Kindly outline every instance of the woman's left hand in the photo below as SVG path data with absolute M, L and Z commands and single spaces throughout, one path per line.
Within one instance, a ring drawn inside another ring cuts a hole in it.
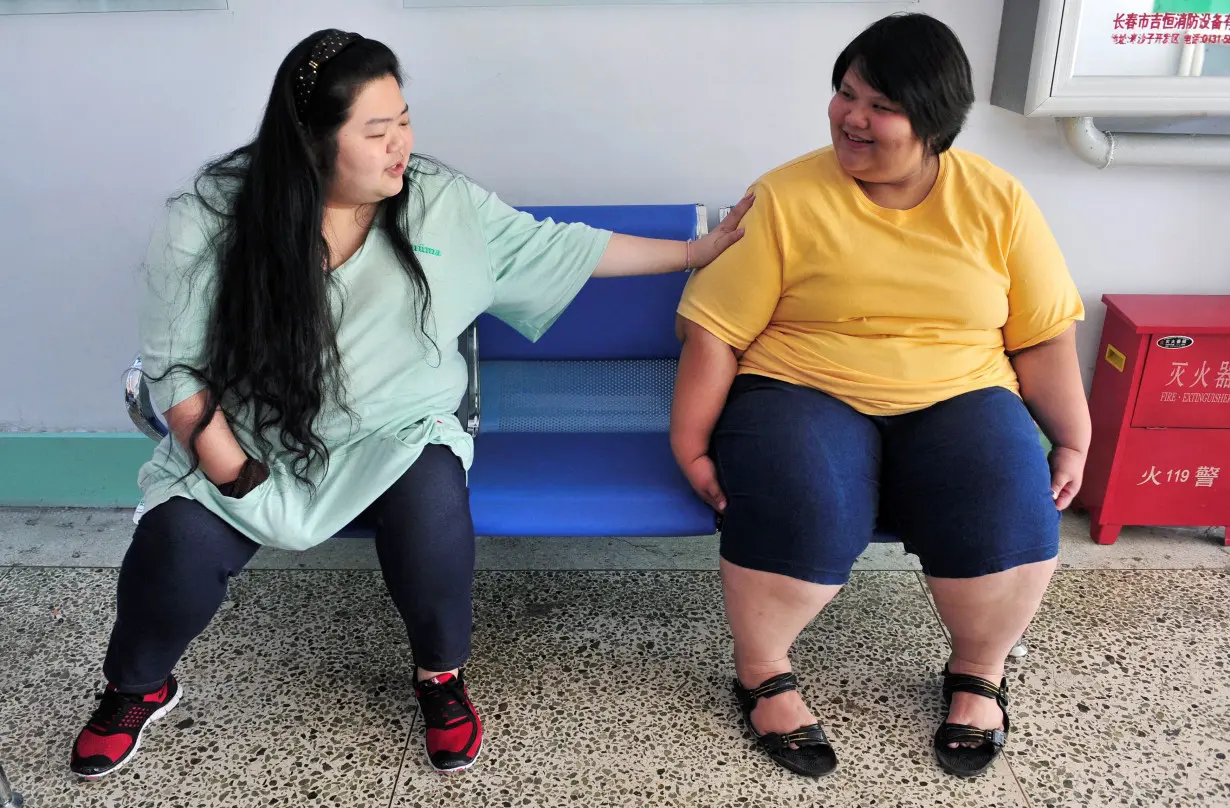
M 1056 507 L 1062 511 L 1068 507 L 1081 488 L 1086 458 L 1086 454 L 1076 450 L 1057 446 L 1053 448 L 1049 459 L 1052 475 L 1052 495 L 1056 502 Z
M 733 207 L 717 228 L 690 245 L 690 268 L 699 269 L 709 264 L 728 247 L 740 239 L 744 232 L 739 226 L 742 219 L 754 202 L 754 195 L 750 193 Z

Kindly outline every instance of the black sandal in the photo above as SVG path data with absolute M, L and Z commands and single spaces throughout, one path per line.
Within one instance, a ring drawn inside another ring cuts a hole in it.
M 966 692 L 992 699 L 998 704 L 1003 714 L 1003 729 L 982 729 L 966 725 L 951 724 L 946 720 L 937 730 L 934 740 L 934 746 L 938 762 L 945 771 L 956 776 L 965 778 L 976 777 L 988 769 L 1005 745 L 1009 728 L 1007 681 L 1005 677 L 998 688 L 985 679 L 969 675 L 951 673 L 946 665 L 944 671 L 943 696 L 946 705 L 950 706 L 953 692 Z M 981 746 L 949 748 L 948 744 L 981 742 Z
M 759 699 L 798 689 L 798 681 L 793 673 L 785 673 L 770 678 L 751 690 L 744 688 L 736 676 L 733 683 L 734 692 L 739 702 L 745 723 L 757 742 L 776 763 L 793 772 L 810 777 L 819 777 L 831 773 L 837 766 L 836 755 L 824 731 L 818 723 L 800 727 L 792 732 L 784 734 L 773 733 L 759 734 L 750 716 Z M 791 748 L 792 743 L 799 748 Z

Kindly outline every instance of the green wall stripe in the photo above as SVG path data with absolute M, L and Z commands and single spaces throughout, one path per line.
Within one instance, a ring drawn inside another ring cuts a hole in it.
M 136 482 L 138 470 L 151 456 L 156 445 L 152 440 L 138 433 L 0 433 L 0 506 L 47 507 L 135 507 L 142 496 Z
M 82 433 L 0 433 L 0 507 L 55 508 L 134 508 L 142 494 L 137 486 L 137 472 L 154 451 L 155 442 L 138 433 Z M 1050 444 L 1039 429 L 1038 437 L 1049 454 Z
M 138 470 L 151 456 L 156 444 L 139 433 L 0 433 L 0 507 L 135 507 L 142 496 L 136 483 Z M 1039 432 L 1042 445 L 1050 453 L 1050 442 Z

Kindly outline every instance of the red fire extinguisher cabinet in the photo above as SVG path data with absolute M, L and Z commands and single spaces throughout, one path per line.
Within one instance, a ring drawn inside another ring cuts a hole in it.
M 1105 295 L 1107 312 L 1093 378 L 1090 403 L 1093 431 L 1083 486 L 1075 504 L 1091 514 L 1091 537 L 1102 545 L 1114 543 L 1123 525 L 1194 526 L 1223 526 L 1230 522 L 1230 295 Z

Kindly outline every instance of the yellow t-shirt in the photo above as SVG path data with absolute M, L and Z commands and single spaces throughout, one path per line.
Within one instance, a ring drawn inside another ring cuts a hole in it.
M 913 411 L 976 389 L 1001 386 L 1019 393 L 1017 379 L 1007 354 L 1054 338 L 1084 316 L 1084 308 L 1060 250 L 1038 207 L 1019 182 L 981 157 L 955 149 L 942 154 L 937 181 L 926 200 L 910 210 L 885 209 L 873 203 L 840 166 L 830 146 L 776 168 L 755 183 L 756 202 L 743 221 L 745 236 L 689 281 L 678 311 L 742 353 L 738 370 L 822 390 L 866 414 L 889 415 Z

